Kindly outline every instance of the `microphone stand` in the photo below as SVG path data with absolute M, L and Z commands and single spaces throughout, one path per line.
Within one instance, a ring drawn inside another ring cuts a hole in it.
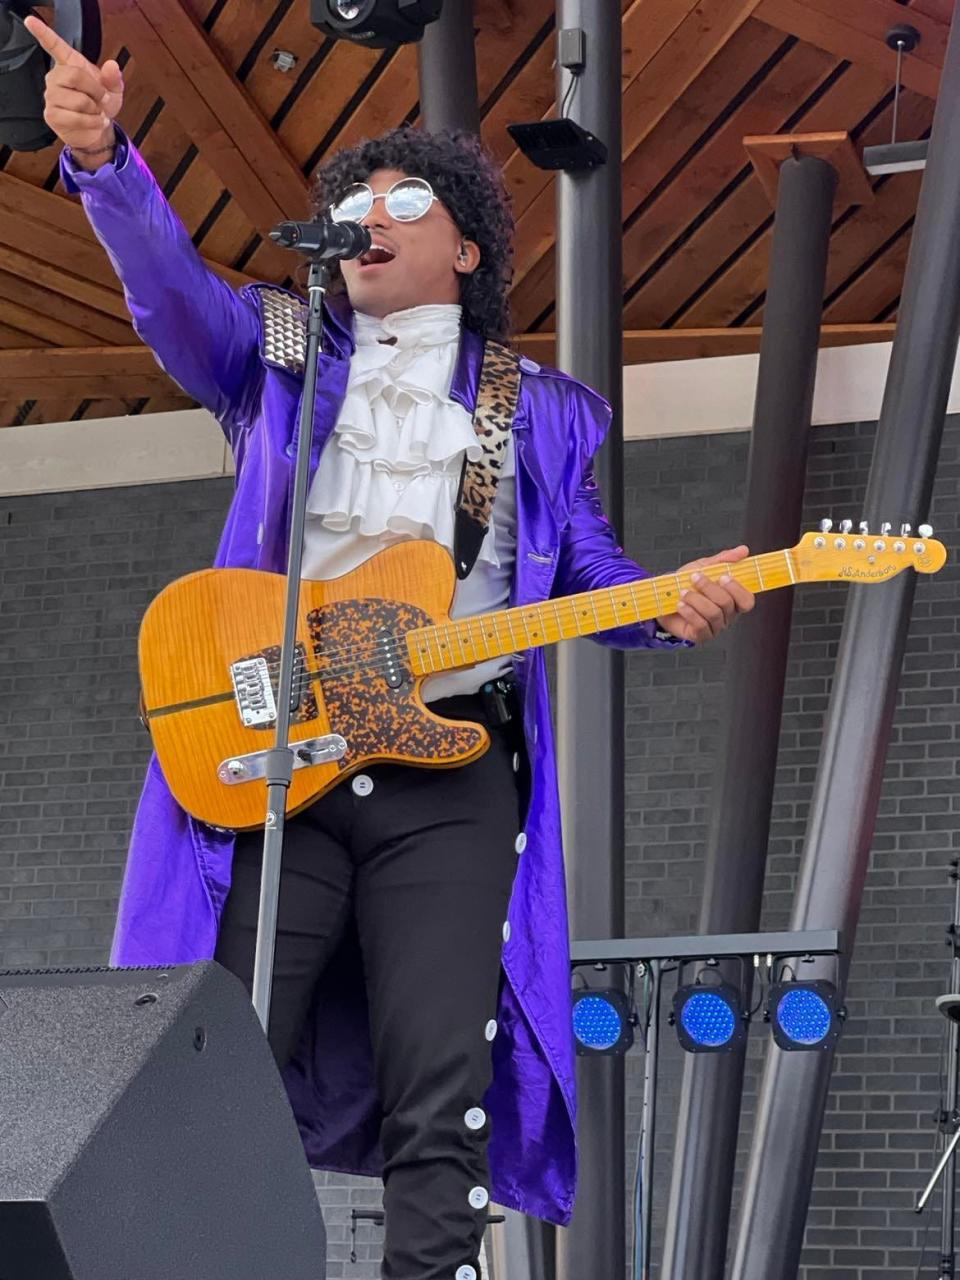
M 323 301 L 330 273 L 319 253 L 310 254 L 304 381 L 298 433 L 288 555 L 284 622 L 277 696 L 276 734 L 273 748 L 265 753 L 265 774 L 267 790 L 261 885 L 252 992 L 253 1004 L 264 1031 L 268 1031 L 274 963 L 287 794 L 294 769 L 295 748 L 288 742 L 291 719 L 303 542 L 314 419 L 315 396 L 323 317 Z
M 956 885 L 953 923 L 947 928 L 947 941 L 952 950 L 951 977 L 951 992 L 936 998 L 937 1009 L 948 1019 L 947 1087 L 945 1105 L 938 1115 L 938 1124 L 945 1134 L 951 1127 L 954 1132 L 915 1208 L 916 1213 L 921 1213 L 942 1175 L 943 1181 L 941 1212 L 941 1242 L 938 1280 L 952 1280 L 955 1275 L 956 1153 L 960 1140 L 960 1112 L 957 1107 L 960 1096 L 960 874 L 957 860 L 952 860 L 950 876 Z

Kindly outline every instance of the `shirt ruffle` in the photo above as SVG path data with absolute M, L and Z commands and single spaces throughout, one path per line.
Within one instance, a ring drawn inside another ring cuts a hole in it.
M 464 456 L 474 462 L 482 457 L 470 414 L 449 396 L 458 351 L 460 308 L 455 306 L 426 306 L 392 314 L 382 321 L 356 315 L 356 345 L 345 400 L 331 441 L 318 468 L 308 498 L 308 511 L 330 534 L 352 534 L 386 541 L 402 538 L 432 539 L 453 550 L 455 510 Z M 494 515 L 477 559 L 498 568 Z M 514 475 L 513 450 L 507 449 L 501 477 Z M 395 346 L 382 342 L 382 337 L 396 339 Z

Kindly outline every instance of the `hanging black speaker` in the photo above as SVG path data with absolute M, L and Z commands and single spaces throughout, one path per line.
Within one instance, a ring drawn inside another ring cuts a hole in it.
M 266 1040 L 240 981 L 212 962 L 166 969 L 55 970 L 0 974 L 0 1280 L 294 1280 L 323 1280 L 326 1272 L 324 1224 L 290 1107 Z
M 336 38 L 348 39 L 371 47 L 382 48 L 419 41 L 423 35 L 425 26 L 437 19 L 441 14 L 443 0 L 310 0 L 310 15 L 312 23 L 327 35 Z

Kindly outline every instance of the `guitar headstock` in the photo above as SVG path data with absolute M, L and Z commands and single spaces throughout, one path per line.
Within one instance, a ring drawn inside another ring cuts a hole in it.
M 852 520 L 842 520 L 835 529 L 832 520 L 821 521 L 820 531 L 806 534 L 791 553 L 799 581 L 825 581 L 832 580 L 879 582 L 892 578 L 905 569 L 911 568 L 921 573 L 936 573 L 946 562 L 946 548 L 932 537 L 933 529 L 928 525 L 920 525 L 915 533 L 910 524 L 901 524 L 897 534 L 890 523 L 882 523 L 879 533 L 871 533 L 866 522 L 861 522 L 855 532 Z

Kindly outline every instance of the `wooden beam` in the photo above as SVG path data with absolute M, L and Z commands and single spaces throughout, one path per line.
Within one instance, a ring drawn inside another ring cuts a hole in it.
M 109 345 L 128 345 L 136 341 L 136 336 L 129 321 L 120 319 L 77 301 L 59 289 L 44 288 L 35 281 L 29 266 L 33 259 L 22 257 L 23 269 L 16 274 L 0 269 L 0 299 L 27 307 L 42 316 L 55 315 L 58 320 L 70 325 L 85 334 L 84 345 L 98 344 Z M 5 311 L 5 302 L 0 302 L 0 311 Z M 59 287 L 62 276 L 55 281 Z
M 751 135 L 744 138 L 744 146 L 772 206 L 776 209 L 779 187 L 779 171 L 782 164 L 791 157 L 806 156 L 822 159 L 830 163 L 837 173 L 838 180 L 834 208 L 838 214 L 850 206 L 873 203 L 874 195 L 870 179 L 849 133 L 842 131 L 830 132 Z
M 106 275 L 119 291 L 120 286 L 84 212 L 79 199 L 59 195 L 0 171 L 0 238 L 7 213 L 40 222 L 85 242 L 100 254 L 107 269 Z M 205 265 L 215 272 L 235 289 L 254 282 L 252 277 L 204 258 Z M 57 254 L 62 265 L 70 269 L 73 253 Z
M 896 56 L 885 44 L 885 36 L 890 27 L 907 20 L 919 30 L 922 38 L 915 51 L 902 60 L 902 79 L 905 86 L 936 99 L 950 26 L 912 7 L 908 15 L 896 0 L 789 0 L 762 0 L 756 15 L 771 25 L 853 63 L 880 71 L 894 84 Z
M 144 397 L 175 394 L 180 390 L 160 369 L 149 349 L 143 346 L 115 347 L 30 348 L 0 351 L 0 381 L 5 397 L 63 397 L 76 396 L 77 400 L 93 397 Z
M 836 61 L 818 49 L 798 42 L 768 67 L 784 43 L 783 34 L 751 18 L 734 35 L 623 166 L 623 274 L 626 293 L 710 203 L 744 172 L 743 134 L 777 132 L 796 109 L 796 102 L 805 102 L 836 69 Z M 510 296 L 516 330 L 551 329 L 555 287 L 555 255 L 552 249 Z M 719 130 L 711 127 L 716 118 L 717 102 L 728 99 L 731 86 L 753 83 L 758 87 L 734 108 Z M 879 83 L 874 101 L 883 93 Z M 649 327 L 642 321 L 630 327 Z
M 151 352 L 142 346 L 118 347 L 60 348 L 53 347 L 0 350 L 0 381 L 5 397 L 34 398 L 45 397 L 70 398 L 170 396 L 183 397 L 182 391 L 160 371 Z M 759 350 L 760 327 L 726 329 L 712 329 L 628 331 L 624 333 L 624 363 L 628 364 L 749 353 Z M 894 324 L 868 325 L 824 325 L 821 345 L 836 346 L 892 340 Z M 554 359 L 555 334 L 525 334 L 514 339 L 517 347 L 524 353 L 547 364 Z
M 627 365 L 757 353 L 759 349 L 762 330 L 759 326 L 721 329 L 681 329 L 624 331 L 623 361 Z M 820 347 L 830 347 L 892 341 L 894 324 L 838 324 L 822 326 Z M 550 333 L 522 334 L 513 340 L 519 350 L 530 357 L 548 365 L 554 360 L 556 334 Z
M 710 284 L 675 317 L 674 324 L 686 327 L 720 326 L 761 323 L 759 318 L 748 312 L 763 295 L 767 285 L 773 229 L 769 204 L 765 202 L 766 206 L 756 224 L 761 234 L 754 234 L 747 245 L 743 243 L 748 223 L 739 223 L 740 246 L 737 253 L 719 273 L 715 273 Z M 875 252 L 881 252 L 886 239 L 898 229 L 902 218 L 888 224 L 881 190 L 881 198 L 868 205 L 861 205 L 832 235 L 827 267 L 827 281 L 834 281 L 834 262 L 839 268 L 846 257 L 844 250 L 849 238 L 856 255 L 855 265 L 849 266 L 845 279 Z M 900 100 L 900 120 L 906 137 L 918 137 L 932 117 L 933 105 L 930 100 L 908 90 Z M 873 119 L 860 138 L 860 144 L 866 146 L 889 137 L 892 111 L 889 106 Z M 895 183 L 884 183 L 881 187 L 898 186 L 904 194 L 916 191 L 907 174 Z M 881 318 L 877 313 L 863 313 L 836 318 L 870 323 Z M 698 280 L 704 279 L 704 259 L 698 266 Z M 826 95 L 818 106 L 826 104 Z
M 69 272 L 43 258 L 7 246 L 2 243 L 7 220 L 0 218 L 0 269 L 62 295 L 120 321 L 130 319 L 121 293 L 116 288 L 104 286 Z
M 149 77 L 204 158 L 243 209 L 254 226 L 263 233 L 280 220 L 302 216 L 308 208 L 308 182 L 237 79 L 220 60 L 202 27 L 182 5 L 182 0 L 125 0 L 112 16 L 143 73 Z

